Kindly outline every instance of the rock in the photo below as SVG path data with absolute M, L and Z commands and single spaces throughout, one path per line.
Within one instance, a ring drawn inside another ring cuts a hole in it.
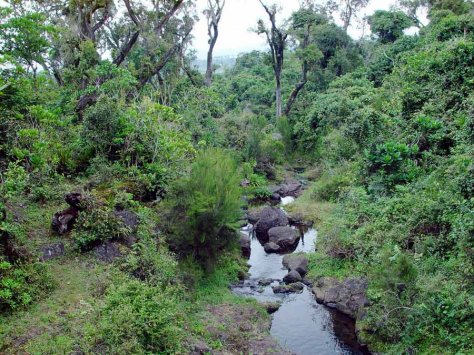
M 295 270 L 291 270 L 283 279 L 283 280 L 286 284 L 290 284 L 303 281 L 302 280 L 302 278 L 300 274 Z
M 271 242 L 264 244 L 264 251 L 267 253 L 277 253 L 281 251 L 281 250 L 280 246 L 275 243 Z
M 41 249 L 42 254 L 41 259 L 42 261 L 46 261 L 60 256 L 64 255 L 65 251 L 64 244 L 62 243 L 56 243 L 51 245 L 43 246 Z
M 267 286 L 274 282 L 275 280 L 271 278 L 267 278 L 259 280 L 258 284 L 262 286 Z
M 258 222 L 260 218 L 260 214 L 257 212 L 249 212 L 247 215 L 248 222 L 253 225 L 254 225 Z
M 246 187 L 250 186 L 250 182 L 251 184 L 250 180 L 246 179 L 245 179 L 241 181 L 240 184 L 241 187 Z
M 290 181 L 286 181 L 284 184 L 280 185 L 279 189 L 277 192 L 283 197 L 290 196 L 294 197 L 298 197 L 300 195 L 302 188 L 302 184 L 298 181 L 292 180 Z
M 268 232 L 271 228 L 281 226 L 285 226 L 289 223 L 285 213 L 279 208 L 267 206 L 259 214 L 259 219 L 255 226 L 256 235 L 260 240 L 265 242 L 268 241 Z
M 346 279 L 342 282 L 332 277 L 324 277 L 317 280 L 312 290 L 316 297 L 317 301 L 335 309 L 357 320 L 362 315 L 364 307 L 368 305 L 368 300 L 366 296 L 366 292 L 368 284 L 366 280 L 359 278 L 350 278 Z
M 294 213 L 289 213 L 288 216 L 289 223 L 292 225 L 308 227 L 310 227 L 314 224 L 311 222 L 305 221 L 304 218 L 303 214 L 302 214 L 298 212 L 292 212 Z
M 55 213 L 52 219 L 51 228 L 56 232 L 61 235 L 65 234 L 72 230 L 73 227 L 79 213 L 78 209 L 74 207 L 70 207 L 62 211 Z
M 281 307 L 281 303 L 275 302 L 265 302 L 267 303 L 263 303 L 263 305 L 265 308 L 268 314 L 272 314 L 276 312 Z
M 210 354 L 212 351 L 212 349 L 204 342 L 200 340 L 196 340 L 190 347 L 191 349 L 190 354 L 193 355 L 201 355 Z
M 270 198 L 271 201 L 279 201 L 281 200 L 281 196 L 277 193 L 272 193 L 271 197 Z
M 268 230 L 269 242 L 272 242 L 276 244 L 280 247 L 280 251 L 285 252 L 294 250 L 298 244 L 300 238 L 297 231 L 290 227 L 284 226 L 279 227 L 274 227 Z
M 249 258 L 251 253 L 251 242 L 250 238 L 247 234 L 241 233 L 240 236 L 239 243 L 241 248 L 242 254 L 243 257 Z
M 109 263 L 113 262 L 114 260 L 122 255 L 120 251 L 119 246 L 117 243 L 111 242 L 107 242 L 105 243 L 97 246 L 92 249 L 94 253 L 98 259 L 104 262 Z
M 286 255 L 283 259 L 282 263 L 284 267 L 291 271 L 292 270 L 296 270 L 300 275 L 304 276 L 307 274 L 308 270 L 308 261 L 306 257 L 302 255 Z
M 127 226 L 132 233 L 136 233 L 138 228 L 139 223 L 139 219 L 137 214 L 131 211 L 125 210 L 116 210 L 114 213 L 116 217 L 122 221 L 126 228 Z
M 272 288 L 274 293 L 301 293 L 303 290 L 305 286 L 303 283 L 299 282 L 287 285 L 283 285 L 273 286 Z
M 85 199 L 83 195 L 81 193 L 77 192 L 71 192 L 65 195 L 65 200 L 70 206 L 79 210 L 81 210 L 83 209 L 83 205 L 82 207 L 81 204 Z

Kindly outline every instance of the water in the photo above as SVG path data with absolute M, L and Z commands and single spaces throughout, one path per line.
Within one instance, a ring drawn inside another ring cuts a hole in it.
M 282 304 L 278 311 L 273 314 L 271 333 L 277 340 L 291 351 L 298 355 L 353 354 L 362 354 L 367 353 L 358 345 L 355 333 L 355 325 L 353 320 L 337 312 L 317 303 L 314 296 L 309 288 L 305 288 L 302 293 L 286 295 L 280 294 L 274 294 L 271 286 L 278 285 L 287 272 L 282 263 L 283 255 L 275 254 L 266 254 L 262 246 L 255 236 L 252 236 L 252 225 L 242 228 L 242 232 L 251 235 L 251 255 L 249 261 L 250 266 L 248 279 L 233 287 L 233 291 L 241 296 L 253 297 L 263 302 L 278 301 Z M 295 252 L 307 252 L 314 251 L 317 238 L 317 231 L 312 228 L 299 227 L 302 236 Z M 260 286 L 259 281 L 266 279 L 274 280 L 269 286 Z M 286 197 L 281 200 L 283 206 L 294 201 L 294 197 Z

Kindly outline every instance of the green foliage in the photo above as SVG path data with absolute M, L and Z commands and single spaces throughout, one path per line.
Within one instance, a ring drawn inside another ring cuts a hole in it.
M 374 14 L 369 17 L 368 20 L 372 33 L 376 34 L 377 38 L 383 43 L 393 42 L 399 38 L 403 35 L 403 31 L 408 28 L 413 24 L 411 19 L 402 11 L 391 11 L 377 10 Z
M 52 277 L 47 268 L 44 264 L 37 263 L 21 265 L 12 264 L 4 260 L 0 259 L 0 311 L 15 310 L 26 307 L 39 298 L 55 287 Z
M 199 260 L 203 262 L 211 262 L 217 257 L 217 252 L 232 245 L 236 240 L 236 222 L 241 218 L 240 203 L 240 179 L 234 159 L 229 153 L 216 149 L 209 149 L 200 153 L 191 169 L 190 175 L 177 183 L 175 191 L 176 204 L 174 208 L 176 226 L 180 234 L 174 238 L 180 238 L 181 251 L 191 253 Z
M 90 201 L 86 209 L 80 212 L 76 222 L 77 227 L 73 230 L 73 238 L 78 248 L 82 250 L 87 250 L 99 243 L 115 238 L 119 239 L 128 235 L 130 231 L 119 218 L 114 215 L 113 211 L 106 206 Z
M 178 288 L 170 286 L 165 288 L 161 285 L 157 286 L 148 284 L 136 279 L 116 279 L 113 285 L 108 289 L 104 300 L 104 304 L 100 309 L 100 317 L 98 323 L 98 329 L 94 329 L 94 336 L 102 340 L 106 345 L 110 353 L 178 353 L 183 351 L 183 341 L 184 337 L 183 326 L 183 315 L 180 305 L 181 292 Z

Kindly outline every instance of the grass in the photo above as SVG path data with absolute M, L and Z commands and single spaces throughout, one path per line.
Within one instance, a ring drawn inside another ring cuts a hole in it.
M 58 286 L 47 298 L 34 304 L 26 310 L 17 312 L 9 316 L 0 316 L 0 353 L 17 353 L 21 350 L 31 354 L 49 354 L 68 353 L 74 350 L 75 344 L 87 349 L 83 335 L 84 329 L 91 320 L 96 299 L 94 295 L 100 277 L 104 275 L 104 271 L 101 266 L 93 265 L 90 259 L 84 256 L 71 259 L 65 259 L 58 263 L 53 261 L 49 263 L 50 270 L 53 275 Z
M 301 196 L 297 198 L 294 202 L 284 207 L 288 213 L 296 215 L 301 216 L 304 221 L 312 222 L 316 226 L 324 221 L 329 214 L 331 213 L 335 206 L 333 203 L 324 201 L 317 200 L 312 197 L 312 189 L 310 188 L 305 190 Z

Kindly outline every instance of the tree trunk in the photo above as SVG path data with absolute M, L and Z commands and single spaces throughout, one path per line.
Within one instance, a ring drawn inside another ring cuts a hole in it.
M 215 26 L 214 29 L 214 35 L 211 39 L 210 41 L 210 45 L 207 56 L 207 66 L 205 78 L 205 84 L 206 86 L 210 86 L 212 82 L 212 78 L 213 72 L 212 68 L 213 62 L 213 52 L 216 42 L 217 42 L 218 32 L 217 26 Z
M 281 116 L 282 114 L 282 104 L 281 85 L 281 81 L 279 77 L 276 80 L 276 116 L 277 118 Z

